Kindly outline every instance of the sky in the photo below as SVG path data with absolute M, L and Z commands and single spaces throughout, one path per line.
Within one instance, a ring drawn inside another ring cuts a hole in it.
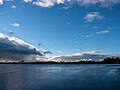
M 27 48 L 25 45 L 25 50 L 31 49 L 29 53 L 27 51 L 27 54 L 32 53 L 37 54 L 35 53 L 42 55 L 42 53 L 38 53 L 37 49 L 44 50 L 48 50 L 54 54 L 51 55 L 68 55 L 81 52 L 93 53 L 110 54 L 120 54 L 120 41 L 119 43 L 120 35 L 120 0 L 0 0 L 0 43 L 4 43 L 2 42 L 13 45 L 13 41 L 18 43 L 16 47 L 14 48 L 19 48 L 19 46 L 21 47 L 24 52 L 23 48 L 27 41 Z M 14 37 L 12 40 L 10 38 Z M 2 49 L 2 44 L 0 45 Z M 30 48 L 31 46 L 32 44 L 32 48 Z M 11 50 L 13 49 L 8 49 Z

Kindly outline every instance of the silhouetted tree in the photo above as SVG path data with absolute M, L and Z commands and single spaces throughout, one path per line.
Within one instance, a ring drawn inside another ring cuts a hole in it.
M 24 63 L 24 60 L 22 60 L 21 63 Z
M 102 61 L 102 63 L 106 63 L 110 64 L 108 63 L 113 64 L 117 64 L 115 63 L 119 64 L 120 62 L 120 58 L 118 57 L 114 58 L 116 57 L 110 57 L 112 58 L 108 57 L 106 58 Z

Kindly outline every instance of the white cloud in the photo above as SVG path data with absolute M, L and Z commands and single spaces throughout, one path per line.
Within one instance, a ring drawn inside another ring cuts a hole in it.
M 13 26 L 15 27 L 19 27 L 20 25 L 20 24 L 16 22 L 14 23 L 9 24 Z
M 90 51 L 82 52 L 85 54 L 96 54 L 101 53 L 101 50 L 94 50 Z
M 56 51 L 59 53 L 63 53 L 63 51 Z
M 111 56 L 110 55 L 106 55 L 96 54 L 93 50 L 93 53 L 76 53 L 71 55 L 59 56 L 53 56 L 48 58 L 47 61 L 53 61 L 53 60 L 57 62 L 63 61 L 70 62 L 83 61 L 100 61 L 107 57 Z
M 102 50 L 93 50 L 91 51 L 79 52 L 73 54 L 73 56 L 86 54 L 98 54 L 102 52 Z
M 41 7 L 49 7 L 53 6 L 57 4 L 66 4 L 71 5 L 76 3 L 80 5 L 80 6 L 84 6 L 97 5 L 101 7 L 109 7 L 115 4 L 120 4 L 120 0 L 36 0 L 38 1 L 34 1 L 33 4 Z
M 96 32 L 96 34 L 105 34 L 111 32 L 109 30 L 106 30 L 102 31 Z
M 101 61 L 106 58 L 109 57 L 120 57 L 120 54 L 116 55 L 112 54 L 114 55 L 109 55 L 99 54 L 103 51 L 101 50 L 91 50 L 93 51 L 79 52 L 75 53 L 71 55 L 57 56 L 51 56 L 45 59 L 47 60 L 44 61 L 49 61 L 62 62 L 62 61 L 66 62 L 70 62 L 83 61 Z
M 4 4 L 3 3 L 3 0 L 0 0 L 0 5 Z
M 86 38 L 90 38 L 93 37 L 93 34 L 89 34 L 91 35 L 85 35 Z
M 119 4 L 120 2 L 120 0 L 76 0 L 80 5 L 85 6 L 95 5 L 99 5 L 101 7 L 109 7 L 115 4 Z
M 22 0 L 22 1 L 27 3 L 31 3 L 38 6 L 43 7 L 50 7 L 60 4 L 64 4 L 69 6 L 75 4 L 77 4 L 81 6 L 90 6 L 95 5 L 101 7 L 109 7 L 116 4 L 120 4 L 120 0 Z M 3 0 L 2 0 L 0 0 L 0 5 L 2 5 L 3 4 Z M 4 1 L 14 1 L 12 0 L 4 0 Z
M 0 33 L 0 60 L 17 60 L 15 61 L 19 60 L 17 61 L 21 60 L 35 60 L 36 55 L 43 56 L 47 53 L 50 53 L 50 50 L 49 52 L 47 51 L 41 50 L 30 44 L 26 42 L 21 39 L 15 37 L 11 37 L 7 35 Z M 33 58 L 34 56 L 34 59 Z
M 100 7 L 109 7 L 115 4 L 120 4 L 120 0 L 98 0 L 102 2 L 99 3 L 101 4 Z
M 101 20 L 105 17 L 101 15 L 100 16 L 100 12 L 91 12 L 87 13 L 87 15 L 83 18 L 85 19 L 89 22 L 91 22 L 95 20 Z
M 15 37 L 11 37 L 7 35 L 0 33 L 0 43 L 4 43 L 5 44 L 6 43 L 8 45 L 13 45 L 15 47 L 12 47 L 18 50 L 19 49 L 24 51 L 25 50 L 29 49 L 34 51 L 38 51 L 39 49 L 38 49 L 30 44 L 29 44 L 21 39 Z M 33 50 L 34 49 L 36 50 Z M 38 52 L 38 53 L 39 53 L 40 52 Z
M 15 9 L 17 7 L 14 5 L 12 5 L 11 8 Z
M 36 0 L 38 1 L 34 1 L 33 4 L 38 6 L 45 7 L 50 7 L 55 5 L 56 4 L 63 4 L 64 2 L 64 0 Z
M 27 3 L 32 2 L 32 0 L 22 0 Z

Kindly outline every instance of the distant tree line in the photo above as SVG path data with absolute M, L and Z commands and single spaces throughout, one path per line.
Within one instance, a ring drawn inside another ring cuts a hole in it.
M 120 57 L 108 57 L 106 58 L 102 61 L 85 61 L 71 62 L 67 62 L 63 61 L 59 62 L 50 61 L 46 62 L 26 62 L 23 60 L 19 62 L 0 62 L 0 64 L 120 64 Z
M 115 64 L 120 64 L 120 58 L 118 57 L 110 57 L 112 58 L 109 57 L 105 58 L 102 62 L 101 60 L 102 63 Z

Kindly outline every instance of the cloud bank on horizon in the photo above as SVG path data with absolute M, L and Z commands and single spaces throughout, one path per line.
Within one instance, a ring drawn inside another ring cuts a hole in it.
M 41 50 L 30 44 L 29 44 L 21 39 L 15 37 L 11 37 L 7 35 L 0 33 L 0 60 L 11 61 L 9 60 L 14 61 L 18 60 L 16 61 L 26 60 L 24 61 L 31 60 L 36 60 L 36 56 L 43 56 L 48 53 L 52 53 L 49 51 Z
M 72 62 L 85 61 L 103 61 L 105 58 L 110 57 L 120 57 L 120 55 L 109 55 L 99 54 L 102 52 L 99 50 L 92 50 L 94 51 L 89 51 L 78 53 L 72 54 L 72 55 L 58 56 L 52 56 L 44 60 L 49 61 L 62 62 Z

